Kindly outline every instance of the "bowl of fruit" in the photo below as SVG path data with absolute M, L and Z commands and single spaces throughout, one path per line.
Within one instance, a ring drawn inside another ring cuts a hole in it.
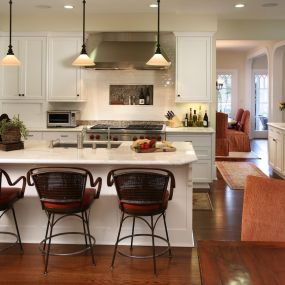
M 156 140 L 152 139 L 151 140 L 147 139 L 139 139 L 135 141 L 134 141 L 131 147 L 133 150 L 139 153 L 148 153 L 156 151 Z

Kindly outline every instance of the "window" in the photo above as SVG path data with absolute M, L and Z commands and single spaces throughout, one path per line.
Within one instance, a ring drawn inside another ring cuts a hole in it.
M 221 112 L 227 113 L 230 117 L 231 114 L 232 108 L 232 95 L 233 91 L 232 80 L 232 74 L 228 73 L 219 73 L 217 76 L 218 87 L 217 88 L 217 110 Z

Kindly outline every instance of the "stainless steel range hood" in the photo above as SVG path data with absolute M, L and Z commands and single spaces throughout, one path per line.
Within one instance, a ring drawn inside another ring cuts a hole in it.
M 130 69 L 141 70 L 153 70 L 166 69 L 169 67 L 163 67 L 147 66 L 146 63 L 153 55 L 156 49 L 156 42 L 153 38 L 153 34 L 147 33 L 103 33 L 99 34 L 89 35 L 87 45 L 90 57 L 95 61 L 95 65 L 87 68 L 106 70 L 126 70 Z M 162 51 L 162 52 L 165 57 L 169 62 L 167 55 Z

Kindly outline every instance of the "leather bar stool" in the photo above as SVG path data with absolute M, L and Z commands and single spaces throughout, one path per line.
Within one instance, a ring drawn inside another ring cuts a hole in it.
M 74 167 L 40 167 L 29 170 L 27 174 L 27 180 L 29 185 L 34 185 L 38 193 L 41 202 L 42 208 L 47 214 L 48 220 L 45 237 L 40 244 L 40 249 L 45 255 L 45 268 L 44 273 L 47 274 L 49 255 L 73 255 L 85 252 L 90 250 L 91 254 L 92 262 L 95 266 L 93 247 L 95 243 L 95 238 L 90 234 L 89 221 L 90 208 L 94 200 L 99 198 L 102 183 L 102 179 L 98 177 L 95 182 L 91 173 L 86 169 Z M 54 238 L 63 235 L 83 235 L 85 244 L 82 249 L 74 252 L 62 253 L 51 252 L 51 240 Z M 64 232 L 53 234 L 54 226 L 64 218 L 70 216 L 74 216 L 82 220 L 83 226 L 83 232 Z M 86 188 L 86 183 L 89 177 L 90 188 Z
M 121 219 L 111 265 L 113 269 L 117 252 L 124 256 L 135 258 L 153 258 L 153 264 L 154 274 L 157 274 L 156 263 L 156 257 L 168 253 L 171 258 L 171 250 L 166 222 L 165 213 L 168 206 L 168 201 L 172 199 L 173 191 L 175 187 L 175 180 L 173 174 L 168 170 L 152 168 L 122 168 L 120 169 L 111 170 L 108 174 L 107 181 L 108 186 L 115 185 L 119 202 L 119 207 L 121 211 Z M 151 237 L 152 254 L 143 256 L 133 254 L 133 242 L 135 237 Z M 141 220 L 148 226 L 152 233 L 135 233 L 135 225 L 137 219 Z M 121 237 L 121 232 L 123 224 L 129 217 L 132 221 L 132 231 L 130 235 Z M 130 244 L 130 253 L 126 253 L 118 250 L 119 243 L 126 239 L 131 239 Z M 165 237 L 155 234 L 156 225 L 162 216 L 165 230 Z M 159 252 L 156 252 L 155 243 L 155 239 L 159 239 L 165 242 L 167 247 Z
M 17 238 L 15 244 L 11 244 L 1 249 L 1 251 L 5 250 L 10 247 L 18 243 L 22 252 L 24 250 L 23 249 L 20 235 L 18 225 L 14 208 L 14 203 L 18 201 L 20 199 L 24 197 L 24 195 L 26 184 L 26 178 L 23 176 L 19 177 L 15 182 L 12 182 L 7 172 L 0 168 L 0 218 L 6 213 L 10 210 L 12 211 L 13 215 L 13 217 L 16 229 L 16 233 L 1 231 L 0 234 L 13 236 Z M 7 180 L 8 186 L 3 186 L 2 183 L 5 178 L 6 182 Z M 20 187 L 15 187 L 18 183 L 22 183 Z

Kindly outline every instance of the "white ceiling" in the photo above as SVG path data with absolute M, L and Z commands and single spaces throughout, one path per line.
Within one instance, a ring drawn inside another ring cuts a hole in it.
M 166 13 L 202 15 L 214 15 L 221 19 L 285 19 L 285 0 L 161 0 L 161 13 Z M 78 15 L 82 13 L 82 0 L 13 0 L 13 15 L 17 16 L 21 15 L 25 16 L 37 14 L 43 16 L 56 15 L 60 16 L 64 20 L 64 15 Z M 150 8 L 149 5 L 157 0 L 87 0 L 86 8 L 87 10 L 87 15 L 94 15 L 98 13 L 155 13 L 156 9 Z M 0 15 L 8 15 L 9 9 L 8 0 L 0 0 Z M 242 2 L 246 4 L 246 8 L 238 9 L 234 8 L 234 4 Z M 63 4 L 69 4 L 74 5 L 75 9 L 71 10 L 63 9 Z M 279 6 L 266 8 L 262 7 L 262 4 L 277 3 Z

